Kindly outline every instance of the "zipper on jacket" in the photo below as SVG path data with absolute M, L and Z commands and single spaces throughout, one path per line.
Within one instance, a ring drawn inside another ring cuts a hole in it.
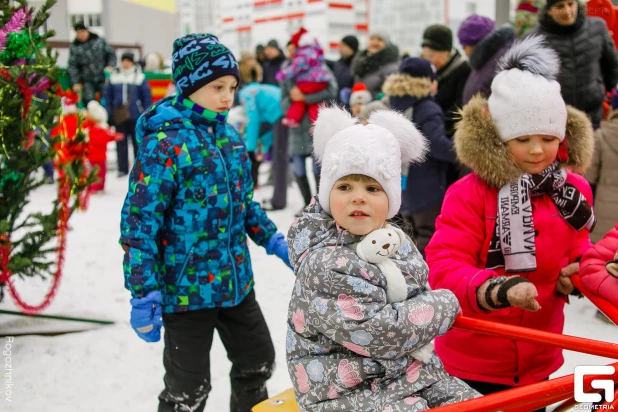
M 224 166 L 225 175 L 226 181 L 226 185 L 228 190 L 230 215 L 228 225 L 227 247 L 228 253 L 230 257 L 230 261 L 232 268 L 234 277 L 235 299 L 235 304 L 239 303 L 238 302 L 239 285 L 237 275 L 236 268 L 234 264 L 234 258 L 230 249 L 231 243 L 231 227 L 233 219 L 233 214 L 232 195 L 231 190 L 229 184 L 229 180 L 226 162 L 225 161 L 219 148 L 217 142 L 216 129 L 214 129 L 213 135 L 215 139 L 215 147 L 219 155 Z M 211 125 L 208 130 L 212 132 L 213 129 Z
M 195 242 L 190 249 L 188 253 L 188 255 L 182 267 L 182 269 L 179 277 L 177 281 L 177 283 L 181 283 L 180 282 L 185 276 L 186 272 L 186 268 L 193 255 L 193 253 L 195 246 Z

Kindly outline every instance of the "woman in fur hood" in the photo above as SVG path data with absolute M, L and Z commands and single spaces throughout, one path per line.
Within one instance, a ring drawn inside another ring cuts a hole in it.
M 579 270 L 579 259 L 591 246 L 589 235 L 595 224 L 590 186 L 580 174 L 589 166 L 593 151 L 593 134 L 591 124 L 585 114 L 565 104 L 560 93 L 560 86 L 556 79 L 560 61 L 556 53 L 544 44 L 542 37 L 529 37 L 511 48 L 500 62 L 500 71 L 493 81 L 491 97 L 487 100 L 477 95 L 463 108 L 454 139 L 458 159 L 474 172 L 450 187 L 446 194 L 441 214 L 436 223 L 436 232 L 426 250 L 431 288 L 448 288 L 458 297 L 464 316 L 558 333 L 562 333 L 564 322 L 563 308 L 574 289 L 569 277 Z M 542 381 L 563 364 L 562 349 L 458 330 L 436 339 L 436 350 L 449 373 L 462 379 L 483 394 Z
M 375 32 L 370 36 L 367 49 L 358 53 L 352 62 L 351 67 L 352 73 L 354 77 L 354 83 L 363 83 L 374 98 L 381 90 L 383 84 L 387 76 L 398 72 L 399 50 L 397 46 L 390 42 L 390 38 L 386 32 Z

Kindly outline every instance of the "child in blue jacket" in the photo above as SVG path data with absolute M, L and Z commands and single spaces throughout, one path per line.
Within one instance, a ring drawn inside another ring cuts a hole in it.
M 147 342 L 159 341 L 161 325 L 165 325 L 164 348 L 165 388 L 159 396 L 159 412 L 184 410 L 203 411 L 210 389 L 209 354 L 215 328 L 223 342 L 233 366 L 230 375 L 232 389 L 230 411 L 244 412 L 268 397 L 265 382 L 270 378 L 274 365 L 274 350 L 270 335 L 253 290 L 254 283 L 247 241 L 247 236 L 288 263 L 286 240 L 253 199 L 253 190 L 250 163 L 242 136 L 225 121 L 239 77 L 237 63 L 231 52 L 211 34 L 192 34 L 175 40 L 173 48 L 173 78 L 179 94 L 159 101 L 139 118 L 137 136 L 140 141 L 140 150 L 129 179 L 129 189 L 122 211 L 120 241 L 125 251 L 124 262 L 125 286 L 133 293 L 131 323 L 139 336 Z

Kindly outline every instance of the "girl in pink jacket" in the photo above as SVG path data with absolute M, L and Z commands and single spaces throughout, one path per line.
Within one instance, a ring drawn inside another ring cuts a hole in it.
M 491 97 L 487 100 L 477 95 L 463 108 L 455 137 L 455 146 L 459 160 L 475 172 L 456 182 L 446 193 L 441 213 L 436 222 L 436 232 L 426 249 L 430 287 L 451 289 L 458 297 L 464 316 L 558 333 L 562 333 L 564 321 L 563 307 L 573 289 L 569 276 L 578 272 L 579 259 L 591 246 L 588 233 L 594 226 L 591 189 L 585 179 L 572 172 L 583 172 L 590 163 L 593 150 L 593 130 L 585 114 L 564 104 L 557 79 L 560 58 L 537 37 L 530 37 L 513 46 L 500 62 L 500 71 L 493 81 Z M 561 349 L 459 330 L 453 330 L 436 340 L 436 350 L 449 373 L 466 381 L 474 388 L 484 394 L 542 381 L 563 364 Z
M 580 273 L 579 274 L 582 282 L 587 289 L 593 293 L 605 299 L 618 308 L 618 222 L 616 226 L 612 229 L 592 248 L 585 253 L 581 261 Z

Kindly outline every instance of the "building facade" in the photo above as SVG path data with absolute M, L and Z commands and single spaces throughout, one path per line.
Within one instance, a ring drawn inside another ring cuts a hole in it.
M 179 21 L 177 15 L 175 0 L 60 0 L 52 7 L 47 25 L 48 30 L 54 29 L 56 34 L 51 40 L 58 42 L 72 42 L 76 36 L 72 26 L 82 20 L 90 30 L 105 38 L 108 43 L 115 45 L 141 46 L 143 55 L 150 52 L 158 52 L 165 56 L 171 56 L 172 41 L 177 37 Z M 58 63 L 60 67 L 66 67 L 68 60 L 68 47 L 55 48 L 59 54 Z M 41 0 L 33 0 L 28 3 L 35 7 L 39 7 L 45 2 Z M 124 50 L 118 49 L 119 55 Z M 135 56 L 139 58 L 144 56 Z

